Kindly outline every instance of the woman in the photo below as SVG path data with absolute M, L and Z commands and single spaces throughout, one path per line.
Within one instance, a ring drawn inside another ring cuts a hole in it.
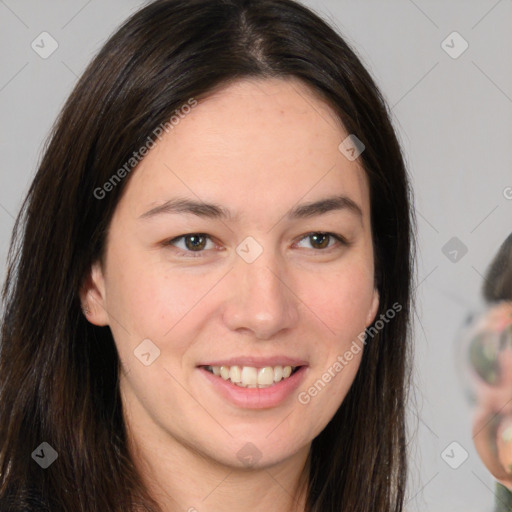
M 406 481 L 405 409 L 410 372 L 410 325 L 413 232 L 409 184 L 401 152 L 382 97 L 370 76 L 342 38 L 313 12 L 290 0 L 157 0 L 132 16 L 105 45 L 79 81 L 61 113 L 14 230 L 5 289 L 0 362 L 0 482 L 1 510 L 102 511 L 252 510 L 323 511 L 402 511 Z
M 468 350 L 470 375 L 473 392 L 472 400 L 476 403 L 475 413 L 473 421 L 473 440 L 479 456 L 497 481 L 495 491 L 496 498 L 494 512 L 507 512 L 512 510 L 512 278 L 512 233 L 503 243 L 488 269 L 484 280 L 483 295 L 488 309 L 470 323 L 466 334 Z

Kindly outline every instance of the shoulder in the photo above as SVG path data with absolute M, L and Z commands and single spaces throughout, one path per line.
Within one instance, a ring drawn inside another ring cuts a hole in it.
M 512 512 L 512 492 L 500 483 L 496 481 L 495 494 L 495 507 L 493 512 Z

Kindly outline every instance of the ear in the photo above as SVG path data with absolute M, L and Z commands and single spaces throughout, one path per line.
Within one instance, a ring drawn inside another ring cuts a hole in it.
M 109 319 L 106 304 L 105 281 L 100 262 L 95 262 L 91 267 L 88 273 L 84 279 L 80 289 L 79 294 L 83 309 L 85 309 L 84 314 L 88 321 L 97 326 L 104 326 L 109 325 Z
M 379 307 L 380 299 L 379 293 L 377 288 L 374 288 L 373 297 L 372 296 L 372 301 L 366 320 L 366 327 L 368 327 L 374 320 L 377 313 Z

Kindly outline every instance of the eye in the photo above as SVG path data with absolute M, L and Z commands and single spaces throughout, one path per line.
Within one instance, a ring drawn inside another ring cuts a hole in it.
M 491 385 L 497 385 L 501 379 L 501 370 L 499 360 L 499 355 L 501 351 L 499 334 L 491 332 L 483 332 L 474 337 L 471 342 L 469 348 L 469 357 L 472 367 L 483 381 Z
M 309 239 L 312 243 L 312 248 L 322 250 L 329 249 L 335 245 L 336 245 L 336 241 L 342 245 L 348 245 L 347 241 L 341 236 L 333 233 L 325 232 L 312 232 L 304 236 L 300 241 Z M 329 245 L 329 241 L 334 239 L 335 241 L 333 244 Z
M 207 249 L 213 249 L 215 246 L 210 236 L 204 233 L 188 233 L 169 240 L 163 243 L 164 246 L 173 246 L 177 248 L 179 252 L 187 257 L 201 257 Z M 340 235 L 327 232 L 311 232 L 302 237 L 299 242 L 309 239 L 312 243 L 312 248 L 320 251 L 330 249 L 336 245 L 336 241 L 341 245 L 349 245 L 346 239 Z M 208 248 L 208 241 L 213 245 Z M 329 244 L 330 240 L 334 243 Z
M 187 256 L 196 257 L 195 253 L 201 253 L 206 248 L 208 240 L 213 244 L 209 235 L 202 233 L 188 233 L 180 236 L 166 242 L 165 241 L 165 245 L 172 245 L 177 247 L 182 252 L 187 253 Z M 184 247 L 179 247 L 178 242 L 184 241 Z M 197 254 L 198 257 L 201 254 Z

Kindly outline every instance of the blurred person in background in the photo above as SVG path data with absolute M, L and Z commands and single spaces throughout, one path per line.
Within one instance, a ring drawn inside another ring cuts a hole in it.
M 472 429 L 474 444 L 481 459 L 496 480 L 494 512 L 512 511 L 512 233 L 501 246 L 486 273 L 482 292 L 485 303 L 485 312 L 470 318 L 465 336 L 466 358 L 466 368 L 469 372 L 471 394 L 470 398 L 475 406 Z

